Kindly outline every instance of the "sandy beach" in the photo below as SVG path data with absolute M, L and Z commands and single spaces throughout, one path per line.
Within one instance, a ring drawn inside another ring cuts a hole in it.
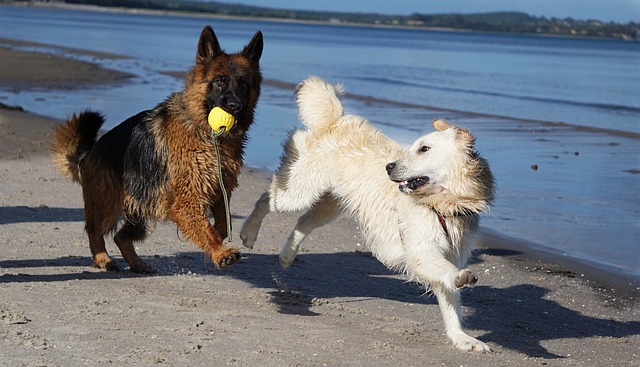
M 303 245 L 302 252 L 289 270 L 280 269 L 277 256 L 298 216 L 274 214 L 266 219 L 255 250 L 243 250 L 237 231 L 269 182 L 270 172 L 246 168 L 231 203 L 234 232 L 231 245 L 244 251 L 242 262 L 219 272 L 196 247 L 184 240 L 173 223 L 159 223 L 151 236 L 138 247 L 138 253 L 159 271 L 155 276 L 140 276 L 128 271 L 106 272 L 93 269 L 84 228 L 81 189 L 57 172 L 50 161 L 48 143 L 55 119 L 2 106 L 0 113 L 0 366 L 156 365 L 185 366 L 388 366 L 393 364 L 415 366 L 640 366 L 640 310 L 637 287 L 622 287 L 593 273 L 580 274 L 548 258 L 541 260 L 486 230 L 469 266 L 480 277 L 476 288 L 463 291 L 463 310 L 468 333 L 489 344 L 495 353 L 480 355 L 456 351 L 446 338 L 437 304 L 422 289 L 386 269 L 369 254 L 354 222 L 346 218 L 316 231 Z M 16 88 L 74 88 L 86 83 L 108 83 L 125 80 L 127 76 L 89 63 L 0 48 L 0 85 Z M 121 265 L 125 266 L 114 244 L 109 241 L 107 247 Z

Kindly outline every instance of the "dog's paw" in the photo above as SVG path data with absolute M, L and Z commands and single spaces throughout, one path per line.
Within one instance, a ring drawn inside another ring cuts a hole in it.
M 279 257 L 279 261 L 281 266 L 285 269 L 288 269 L 291 265 L 292 264 L 295 257 L 295 253 L 293 257 L 286 256 L 285 254 L 281 254 Z
M 483 353 L 490 353 L 491 350 L 488 345 L 468 335 L 461 331 L 451 338 L 455 347 L 459 349 L 472 352 Z
M 115 261 L 111 260 L 102 266 L 96 266 L 98 267 L 105 270 L 109 271 L 113 271 L 116 272 L 120 271 L 120 268 Z
M 120 271 L 120 269 L 116 262 L 111 259 L 106 253 L 102 253 L 98 254 L 93 257 L 93 261 L 94 267 L 100 269 L 110 271 Z
M 253 230 L 247 223 L 245 223 L 240 232 L 240 237 L 244 246 L 250 249 L 253 249 L 255 242 L 257 238 L 257 231 Z
M 240 252 L 234 249 L 228 249 L 222 252 L 221 256 L 213 260 L 219 269 L 223 269 L 239 261 L 241 258 Z
M 478 279 L 474 273 L 467 269 L 462 269 L 458 274 L 455 279 L 455 283 L 454 284 L 457 289 L 471 287 L 476 283 Z
M 155 269 L 151 266 L 142 261 L 137 262 L 139 263 L 134 264 L 130 264 L 130 270 L 135 273 L 147 275 L 153 275 L 157 273 Z
M 256 237 L 250 238 L 246 233 L 242 232 L 240 234 L 240 239 L 242 240 L 243 246 L 248 247 L 246 248 L 252 249 L 254 248 Z

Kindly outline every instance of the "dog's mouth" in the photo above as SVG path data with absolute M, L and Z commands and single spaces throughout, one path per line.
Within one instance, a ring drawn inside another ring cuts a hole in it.
M 423 176 L 423 177 L 414 178 L 414 179 L 398 181 L 394 181 L 394 182 L 398 183 L 400 191 L 404 193 L 410 193 L 429 182 L 429 178 L 427 176 Z

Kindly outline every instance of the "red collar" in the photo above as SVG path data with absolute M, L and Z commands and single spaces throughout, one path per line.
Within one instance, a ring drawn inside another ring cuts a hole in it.
M 442 228 L 443 229 L 446 236 L 449 237 L 449 233 L 446 222 L 445 215 L 444 215 L 440 212 L 434 208 L 432 208 L 433 212 L 437 215 Z M 447 216 L 450 217 L 457 217 L 470 215 L 468 213 L 462 212 L 457 212 Z
M 449 237 L 448 229 L 444 215 L 438 211 L 434 208 L 431 209 L 436 213 L 436 214 L 443 229 L 446 236 Z

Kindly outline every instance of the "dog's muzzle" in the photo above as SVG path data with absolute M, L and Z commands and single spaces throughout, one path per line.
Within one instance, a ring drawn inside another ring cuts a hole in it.
M 397 176 L 395 169 L 396 169 L 397 165 L 395 162 L 393 162 L 386 165 L 386 170 L 389 177 L 392 181 L 398 183 L 400 191 L 407 194 L 412 192 L 429 182 L 429 177 L 425 176 L 418 177 L 409 179 L 405 179 Z

